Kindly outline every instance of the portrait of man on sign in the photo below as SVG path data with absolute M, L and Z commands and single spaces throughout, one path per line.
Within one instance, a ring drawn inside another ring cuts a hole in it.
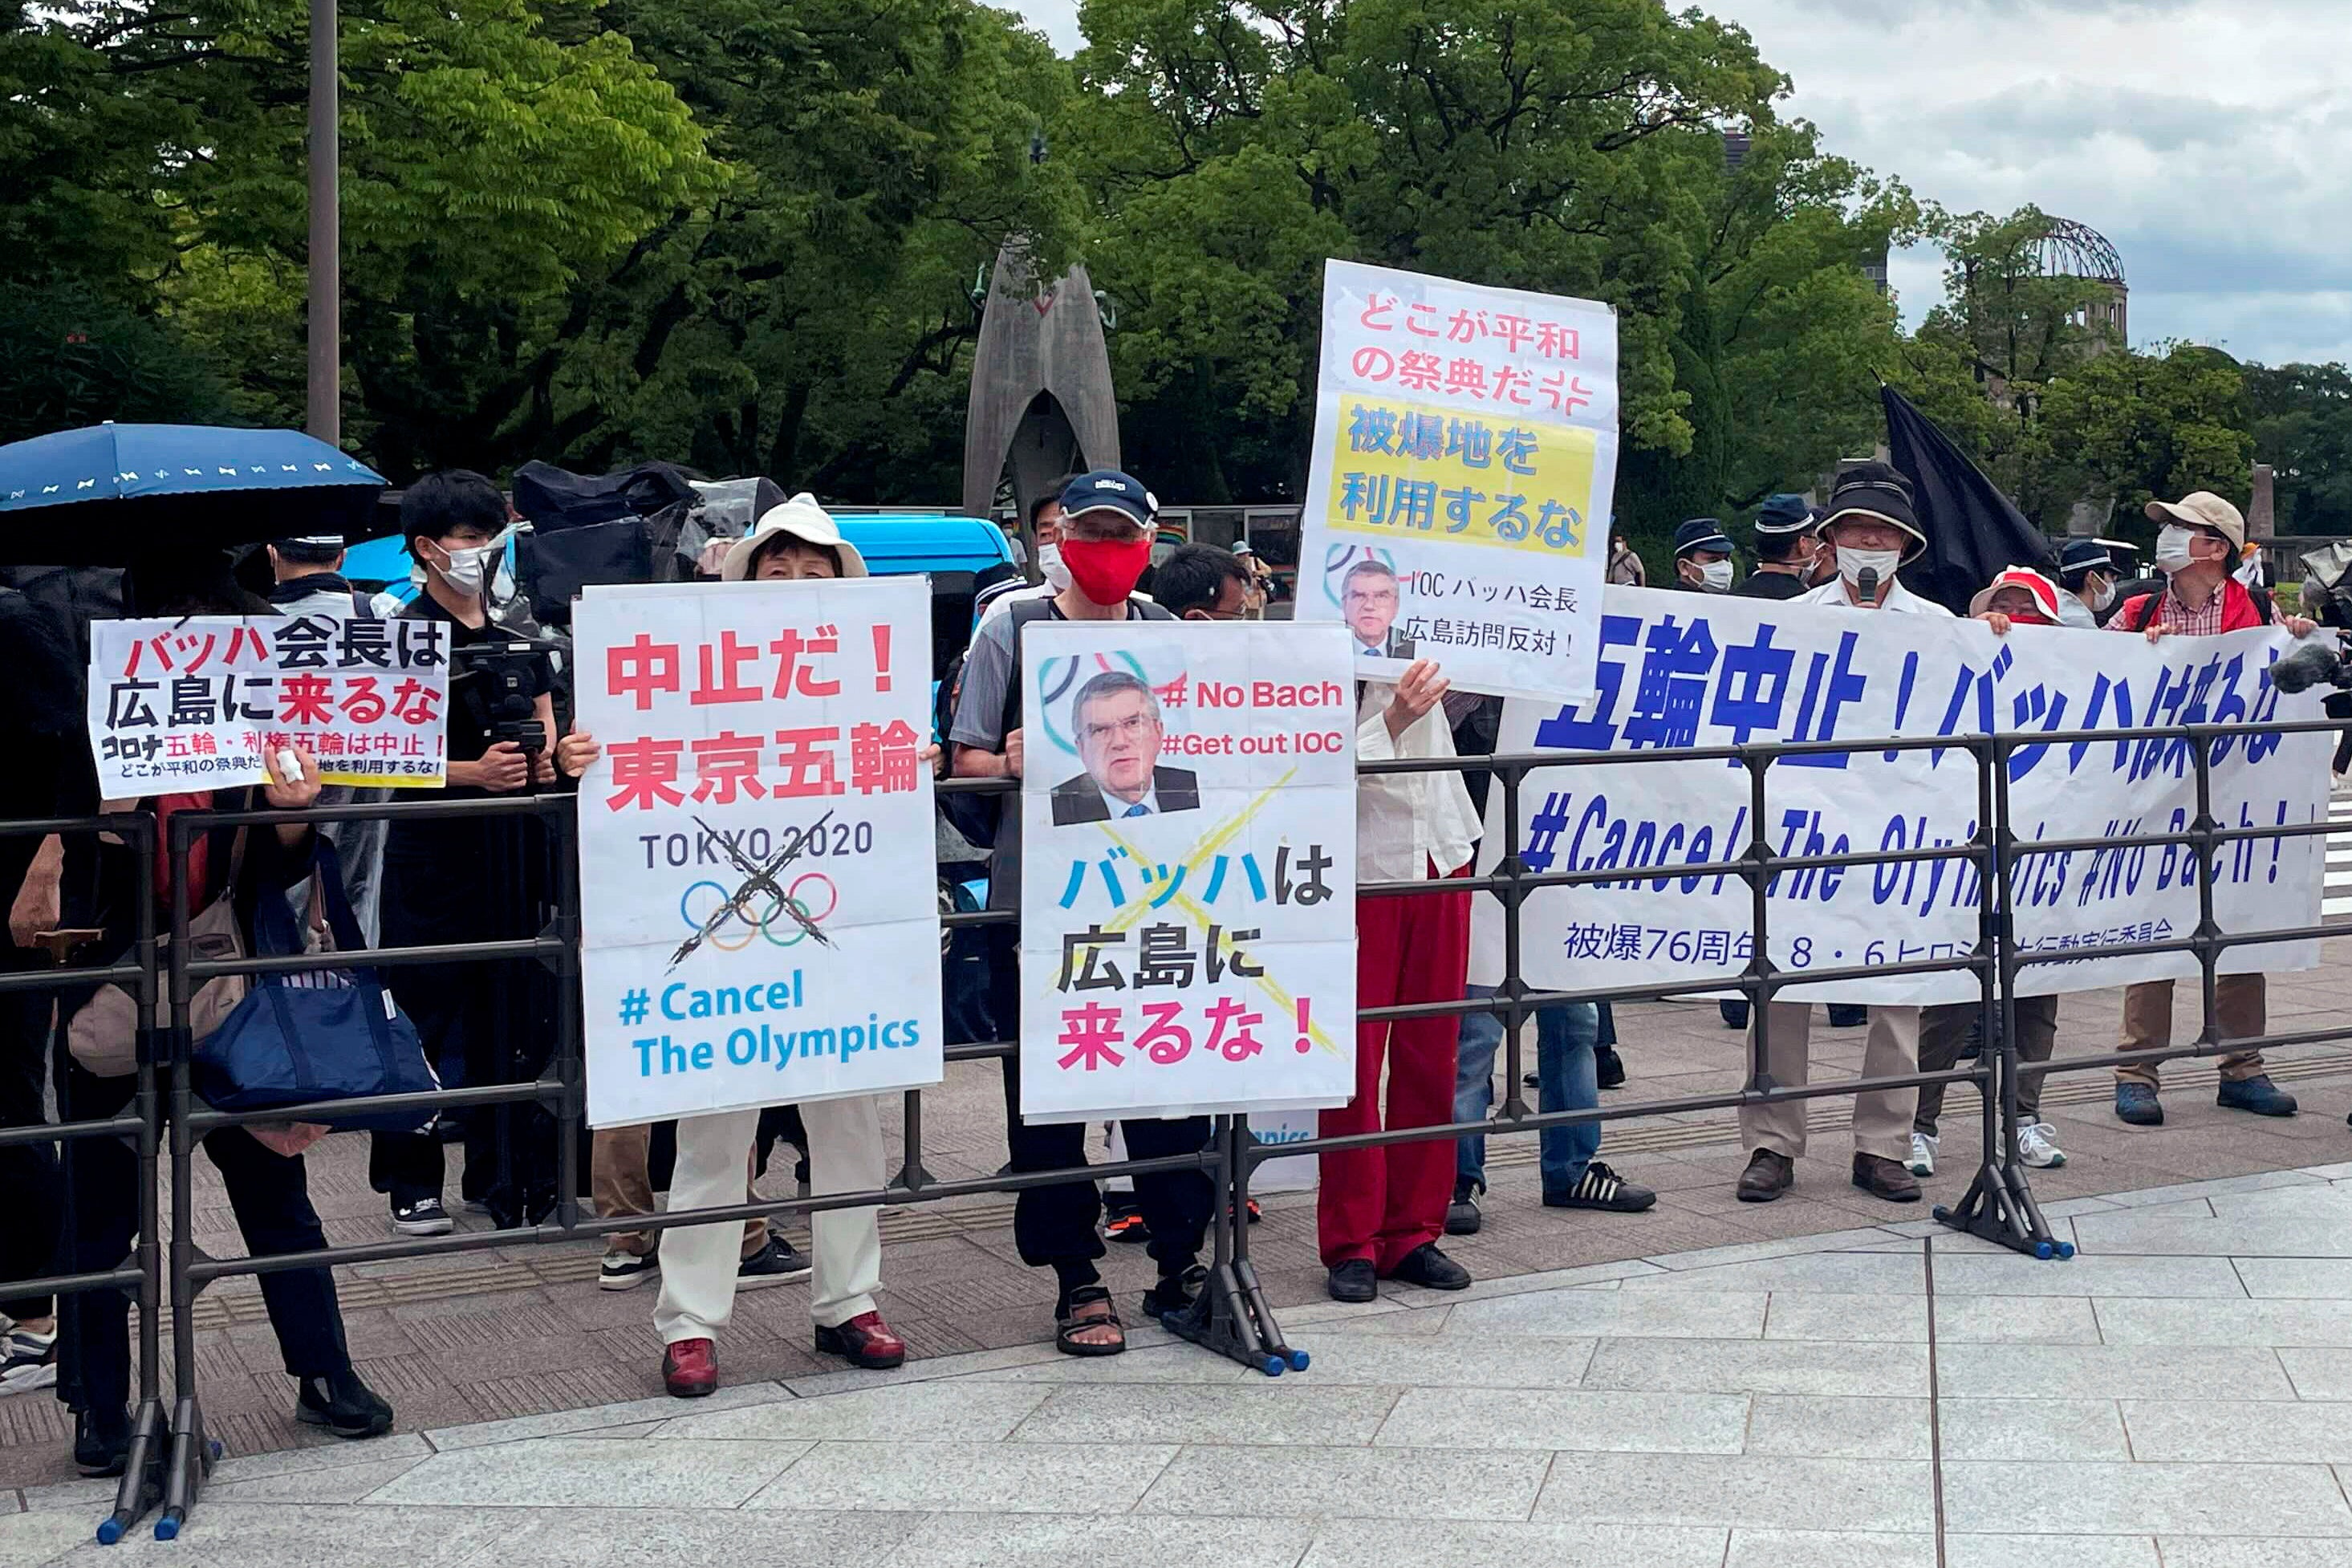
M 1393 568 L 1379 558 L 1368 557 L 1352 564 L 1341 581 L 1341 616 L 1350 627 L 1359 658 L 1410 659 L 1413 657 L 1413 640 L 1393 633 L 1392 626 L 1401 606 L 1401 587 Z
M 1164 735 L 1159 706 L 1148 684 L 1139 676 L 1124 671 L 1108 671 L 1095 676 L 1081 688 L 1072 706 L 1073 729 L 1085 773 L 1055 784 L 1051 796 L 1053 823 L 1063 826 L 1190 811 L 1199 809 L 1197 774 L 1189 771 L 1158 765 Z

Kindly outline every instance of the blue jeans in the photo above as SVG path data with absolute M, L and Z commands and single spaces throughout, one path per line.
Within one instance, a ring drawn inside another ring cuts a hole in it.
M 1598 1008 L 1588 1003 L 1570 1003 L 1537 1010 L 1538 1110 L 1542 1112 L 1595 1109 L 1601 1104 L 1594 1052 L 1599 1028 Z M 1496 1014 L 1464 1014 L 1460 1025 L 1454 1118 L 1456 1121 L 1485 1120 L 1492 1104 L 1495 1060 L 1503 1042 L 1502 1018 Z M 1576 1185 L 1601 1143 L 1599 1122 L 1542 1129 L 1538 1135 L 1541 1178 L 1545 1192 L 1563 1192 Z M 1457 1179 L 1484 1184 L 1485 1138 L 1470 1134 L 1457 1141 Z M 1493 997 L 1496 988 L 1473 984 L 1465 988 L 1471 997 Z

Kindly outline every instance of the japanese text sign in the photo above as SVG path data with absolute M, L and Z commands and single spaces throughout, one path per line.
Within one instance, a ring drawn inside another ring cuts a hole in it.
M 1675 747 L 2088 731 L 2167 725 L 2291 722 L 2322 716 L 2317 693 L 2282 697 L 2265 670 L 2290 639 L 2279 629 L 2162 639 L 2021 625 L 2001 638 L 1976 621 L 1613 588 L 1601 629 L 1597 698 L 1580 705 L 1507 702 L 1497 751 L 1636 752 Z M 1745 970 L 1753 953 L 1753 889 L 1736 870 L 1687 871 L 1738 859 L 1759 837 L 1748 767 L 1720 761 L 1544 769 L 1519 788 L 1519 858 L 1535 873 L 1625 869 L 1624 879 L 1535 890 L 1523 905 L 1522 952 L 1529 983 L 1560 989 L 1718 981 Z M 2006 756 L 2008 828 L 2017 841 L 2005 879 L 2016 943 L 2037 954 L 2184 938 L 2200 924 L 2200 857 L 2182 846 L 2029 853 L 2032 844 L 2182 832 L 2198 816 L 2194 761 L 2187 739 L 2019 743 Z M 1787 869 L 1767 882 L 1770 963 L 1795 974 L 1968 957 L 1979 942 L 1986 897 L 1981 858 Z M 1984 821 L 1979 763 L 1966 746 L 1781 756 L 1768 767 L 1761 838 L 1780 857 L 1897 852 L 1969 845 Z M 2315 824 L 2327 809 L 2327 734 L 2225 734 L 2212 743 L 2211 810 L 2228 828 Z M 2225 841 L 2217 853 L 2212 889 L 2215 921 L 2231 934 L 2318 923 L 2324 858 L 2316 837 Z M 2032 963 L 2018 973 L 2021 992 L 2047 994 L 2199 973 L 2194 955 L 2179 953 Z M 1975 974 L 1958 971 L 1790 986 L 1784 998 L 1896 1005 L 1968 1001 L 1980 994 Z M 2315 942 L 2230 948 L 2219 961 L 2224 973 L 2315 966 Z M 1474 913 L 1473 979 L 1500 975 L 1502 910 L 1484 898 Z M 1500 795 L 1490 800 L 1484 867 L 1501 855 Z
M 1393 679 L 1415 657 L 1438 660 L 1456 688 L 1555 700 L 1590 692 L 1617 449 L 1616 321 L 1609 307 L 1590 301 L 1486 288 L 1346 262 L 1327 262 L 1316 432 L 1302 525 L 1299 618 L 1343 621 L 1351 628 L 1360 677 Z
M 328 784 L 433 788 L 444 782 L 449 649 L 446 626 L 418 618 L 369 619 L 304 614 L 93 622 L 87 717 L 102 799 L 120 799 L 267 783 L 264 755 L 298 747 L 315 756 Z
M 931 771 L 921 756 L 929 736 L 930 605 L 921 578 L 587 588 L 575 614 L 578 722 L 603 748 L 579 791 L 583 984 L 589 1122 L 597 1127 L 936 1084 L 943 1067 Z
M 1022 954 L 1022 1115 L 1036 1121 L 1338 1106 L 1354 1094 L 1354 699 L 1349 651 L 1339 627 L 1276 624 L 1210 625 L 1141 621 L 1102 625 L 1034 624 L 1024 634 Z

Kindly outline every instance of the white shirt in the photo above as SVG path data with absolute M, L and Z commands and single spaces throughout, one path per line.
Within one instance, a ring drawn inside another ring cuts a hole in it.
M 1139 801 L 1131 803 L 1100 788 L 1098 784 L 1097 789 L 1103 799 L 1111 819 L 1116 820 L 1131 816 L 1139 805 L 1143 808 L 1143 815 L 1160 815 L 1155 786 L 1148 786 L 1146 792 Z
M 1885 597 L 1876 608 L 1888 612 L 1923 615 L 1933 617 L 1954 618 L 1951 612 L 1943 605 L 1912 594 L 1897 579 L 1887 590 Z M 1853 603 L 1848 594 L 1846 585 L 1841 577 L 1788 602 L 1799 605 L 1819 605 L 1860 611 L 1873 607 Z
M 2078 595 L 2062 588 L 2058 597 L 2059 622 L 2062 626 L 2088 629 L 2098 629 L 2098 623 L 2093 610 Z
M 1358 779 L 1358 876 L 1364 880 L 1415 880 L 1453 872 L 1470 861 L 1481 828 L 1460 773 L 1433 772 L 1366 776 Z M 1455 752 L 1442 703 L 1433 706 L 1399 737 L 1391 737 L 1383 714 L 1395 689 L 1387 682 L 1366 683 L 1359 710 L 1358 760 L 1454 756 Z

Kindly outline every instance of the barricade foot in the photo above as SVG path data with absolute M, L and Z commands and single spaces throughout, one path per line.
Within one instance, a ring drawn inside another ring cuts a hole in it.
M 1279 1375 L 1293 1363 L 1269 1310 L 1260 1316 L 1265 1302 L 1253 1277 L 1245 1286 L 1239 1273 L 1249 1266 L 1229 1260 L 1215 1266 L 1189 1310 L 1163 1315 L 1162 1325 L 1171 1333 L 1215 1352 L 1271 1377 Z
M 1957 1206 L 1937 1205 L 1932 1215 L 1938 1223 L 2041 1259 L 2072 1257 L 2074 1247 L 2056 1238 L 2042 1217 L 2021 1171 L 1983 1165 Z
M 219 1456 L 220 1449 L 205 1433 L 199 1402 L 193 1394 L 182 1397 L 175 1407 L 169 1460 L 164 1478 L 163 1506 L 153 1529 L 156 1540 L 175 1540 Z
M 152 1398 L 142 1402 L 134 1417 L 125 1469 L 118 1490 L 113 1512 L 98 1526 L 96 1537 L 100 1544 L 115 1545 L 162 1496 L 169 1434 L 161 1400 Z

